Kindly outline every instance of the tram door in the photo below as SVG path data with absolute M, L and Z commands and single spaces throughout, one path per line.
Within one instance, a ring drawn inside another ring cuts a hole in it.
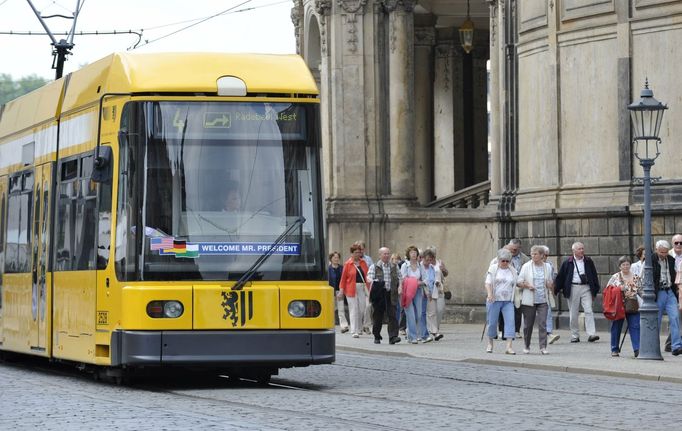
M 6 194 L 7 184 L 7 176 L 4 177 L 0 177 L 0 344 L 3 340 L 3 320 L 4 290 L 3 277 L 4 267 L 5 245 L 6 218 L 7 198 Z
M 32 301 L 31 350 L 46 352 L 50 314 L 49 306 L 50 302 L 51 280 L 49 268 L 50 210 L 52 175 L 52 164 L 48 163 L 36 167 L 35 172 L 33 203 L 33 225 L 31 242 L 32 246 Z

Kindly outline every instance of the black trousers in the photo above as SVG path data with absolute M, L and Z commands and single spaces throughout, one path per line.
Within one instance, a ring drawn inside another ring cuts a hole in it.
M 375 339 L 382 339 L 381 334 L 381 330 L 385 315 L 387 315 L 389 340 L 398 336 L 398 322 L 396 316 L 396 312 L 397 304 L 391 303 L 390 291 L 385 291 L 380 299 L 372 302 L 373 309 L 372 318 L 373 325 L 372 332 Z

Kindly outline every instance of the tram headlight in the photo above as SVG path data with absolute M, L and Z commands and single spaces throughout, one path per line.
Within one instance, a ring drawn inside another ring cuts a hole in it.
M 149 317 L 156 318 L 177 318 L 181 316 L 184 312 L 184 308 L 181 302 L 176 300 L 161 301 L 157 300 L 148 303 L 146 310 Z
M 289 314 L 293 317 L 298 318 L 313 318 L 318 317 L 321 313 L 321 305 L 319 301 L 313 300 L 296 300 L 289 303 L 288 310 Z
M 296 300 L 298 301 L 293 301 L 289 303 L 288 310 L 289 314 L 293 317 L 297 318 L 304 317 L 306 311 L 306 307 L 303 301 L 300 301 Z
M 167 301 L 164 305 L 164 316 L 168 318 L 176 318 L 180 317 L 183 313 L 184 309 L 183 304 L 178 301 Z

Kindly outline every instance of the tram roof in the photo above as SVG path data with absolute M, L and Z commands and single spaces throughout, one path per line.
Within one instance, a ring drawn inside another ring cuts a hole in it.
M 294 55 L 205 53 L 113 53 L 39 89 L 7 103 L 0 111 L 0 136 L 46 121 L 57 118 L 60 114 L 97 102 L 102 95 L 108 93 L 141 94 L 166 94 L 199 93 L 216 94 L 218 77 L 231 76 L 240 78 L 246 85 L 249 94 L 295 94 L 318 95 L 318 90 L 308 68 L 300 56 Z

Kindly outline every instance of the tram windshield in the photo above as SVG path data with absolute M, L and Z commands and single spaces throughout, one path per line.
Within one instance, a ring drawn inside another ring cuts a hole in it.
M 315 112 L 312 106 L 292 103 L 178 102 L 139 102 L 128 104 L 123 112 L 119 164 L 119 183 L 115 253 L 118 278 L 125 280 L 238 280 L 262 254 L 266 253 L 277 238 L 303 216 L 306 221 L 291 232 L 259 269 L 253 280 L 298 280 L 321 279 L 323 270 L 320 195 L 318 172 L 318 145 L 315 135 Z

